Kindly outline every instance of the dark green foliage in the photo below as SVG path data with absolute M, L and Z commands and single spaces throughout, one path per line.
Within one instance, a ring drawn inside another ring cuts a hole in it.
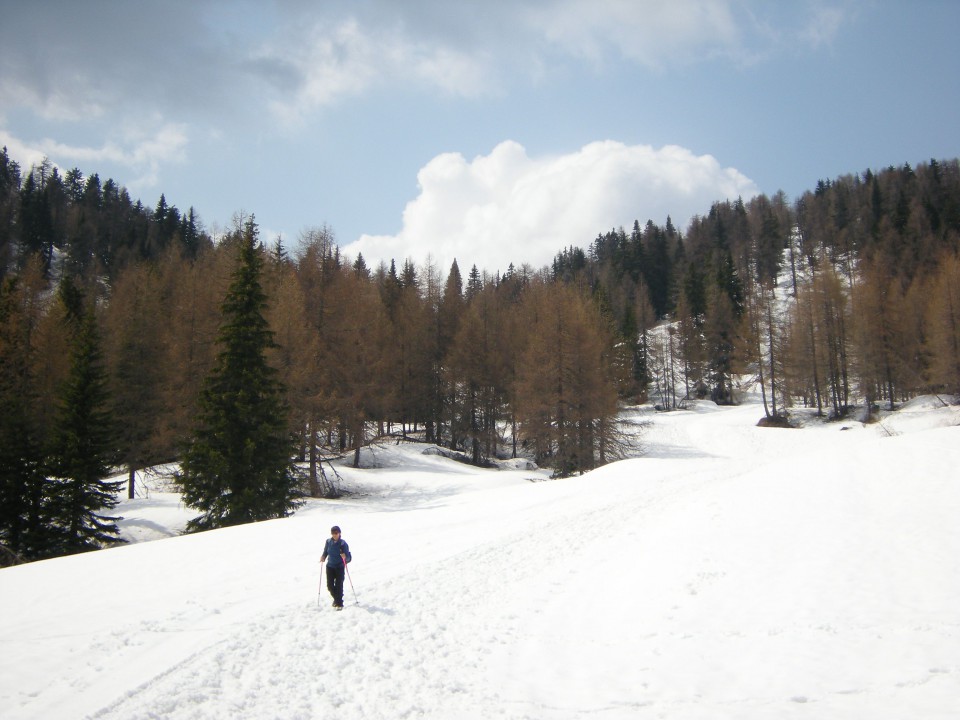
M 692 263 L 688 265 L 686 276 L 684 280 L 684 290 L 687 302 L 687 310 L 695 325 L 699 328 L 703 325 L 707 312 L 707 296 L 705 279 L 699 266 Z
M 13 244 L 15 237 L 15 224 L 19 203 L 19 193 L 21 185 L 20 169 L 18 164 L 10 158 L 6 146 L 0 149 L 0 280 L 4 277 L 12 265 L 16 253 Z
M 552 265 L 553 277 L 555 281 L 571 282 L 587 265 L 587 256 L 580 247 L 571 246 L 558 254 L 555 258 Z M 476 266 L 473 266 L 468 282 L 467 291 L 468 300 L 478 293 L 479 275 Z
M 43 258 L 45 268 L 49 268 L 52 257 L 54 230 L 49 198 L 41 173 L 31 170 L 23 184 L 20 192 L 18 217 L 16 223 L 16 238 L 18 242 L 18 266 L 22 269 L 30 256 L 37 254 Z
M 781 257 L 786 244 L 786 231 L 781 227 L 778 219 L 765 196 L 760 196 L 757 205 L 760 216 L 760 229 L 756 245 L 756 276 L 758 281 L 767 284 L 773 283 L 776 279 L 781 267 Z
M 363 257 L 362 253 L 358 253 L 357 257 L 353 264 L 353 269 L 356 274 L 364 278 L 368 278 L 370 276 L 370 272 Z
M 21 180 L 20 169 L 4 148 L 0 152 L 0 278 L 14 266 L 22 270 L 31 256 L 39 255 L 43 258 L 45 271 L 49 272 L 57 250 L 61 251 L 66 272 L 76 277 L 81 285 L 87 285 L 88 278 L 104 276 L 112 280 L 128 264 L 145 260 L 155 260 L 171 245 L 177 246 L 186 257 L 193 258 L 210 243 L 193 209 L 183 215 L 162 196 L 155 209 L 151 211 L 138 201 L 132 201 L 126 190 L 111 179 L 102 182 L 97 173 L 85 178 L 79 169 L 73 168 L 61 176 L 58 169 L 46 160 L 30 169 Z
M 644 235 L 644 242 L 648 249 L 646 253 L 650 260 L 643 274 L 650 289 L 650 298 L 657 316 L 663 317 L 672 311 L 675 299 L 672 295 L 672 290 L 675 285 L 674 274 L 676 269 L 671 259 L 672 251 L 679 238 L 656 226 L 648 220 Z
M 193 436 L 185 452 L 177 481 L 187 505 L 203 513 L 188 524 L 188 531 L 197 531 L 286 516 L 296 507 L 300 493 L 292 458 L 295 450 L 288 432 L 287 409 L 283 403 L 284 391 L 275 370 L 267 364 L 266 353 L 273 345 L 273 337 L 264 315 L 267 302 L 261 284 L 263 261 L 255 227 L 251 219 L 238 239 L 239 251 L 238 265 L 221 308 L 223 319 L 218 339 L 220 351 L 215 368 L 206 380 L 201 394 L 199 414 Z
M 67 325 L 72 328 L 80 324 L 84 314 L 84 298 L 81 290 L 77 287 L 72 278 L 68 276 L 60 283 L 58 290 L 58 298 L 63 308 Z
M 467 302 L 469 302 L 479 295 L 483 289 L 483 281 L 479 270 L 476 265 L 473 265 L 468 276 L 465 292 L 465 298 Z
M 742 316 L 744 308 L 744 291 L 730 252 L 728 251 L 720 257 L 717 267 L 716 284 L 726 295 L 730 302 L 733 311 L 737 318 Z
M 116 427 L 109 411 L 109 399 L 96 322 L 92 310 L 88 310 L 77 322 L 72 348 L 70 373 L 61 390 L 59 406 L 54 428 L 54 444 L 51 454 L 53 480 L 50 487 L 50 515 L 53 519 L 57 536 L 52 549 L 56 555 L 94 549 L 123 541 L 118 536 L 117 518 L 101 514 L 119 504 L 116 495 L 122 483 L 103 480 L 109 475 L 116 449 Z
M 47 484 L 46 465 L 38 424 L 32 411 L 36 398 L 32 369 L 29 323 L 21 310 L 24 295 L 17 278 L 9 278 L 0 289 L 0 543 L 21 558 L 26 559 L 42 556 L 48 549 L 51 539 L 45 505 Z
M 45 473 L 45 457 L 37 436 L 37 431 L 30 419 L 28 405 L 31 398 L 21 393 L 16 376 L 7 374 L 11 369 L 6 362 L 0 362 L 0 434 L 0 543 L 24 558 L 43 556 L 49 544 L 45 512 L 45 496 L 48 482 Z

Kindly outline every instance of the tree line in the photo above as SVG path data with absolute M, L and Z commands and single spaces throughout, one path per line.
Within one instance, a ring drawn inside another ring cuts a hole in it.
M 361 449 L 374 437 L 402 434 L 457 449 L 470 463 L 485 464 L 493 457 L 525 454 L 565 475 L 588 469 L 623 453 L 627 440 L 615 425 L 619 382 L 611 357 L 617 352 L 616 334 L 590 296 L 528 267 L 491 278 L 474 267 L 463 277 L 456 261 L 445 274 L 433 264 L 367 267 L 362 257 L 344 259 L 328 227 L 304 230 L 293 258 L 280 241 L 261 243 L 254 217 L 238 217 L 233 227 L 215 240 L 202 230 L 192 210 L 185 216 L 162 201 L 150 211 L 114 183 L 71 171 L 65 175 L 44 163 L 23 177 L 4 151 L 2 286 L 0 293 L 0 361 L 3 365 L 0 467 L 3 476 L 0 542 L 22 557 L 47 557 L 116 542 L 115 518 L 108 517 L 119 484 L 104 481 L 108 468 L 128 467 L 130 494 L 137 470 L 163 462 L 182 461 L 181 487 L 188 503 L 202 512 L 191 530 L 262 518 L 257 509 L 219 501 L 244 495 L 229 478 L 228 455 L 197 443 L 222 434 L 214 426 L 232 412 L 233 424 L 250 419 L 242 395 L 280 393 L 270 417 L 279 419 L 305 472 L 278 471 L 297 493 L 324 494 L 321 460 L 337 453 L 359 462 Z M 258 318 L 232 319 L 238 270 L 254 262 L 257 257 L 265 333 L 241 362 L 225 354 L 225 347 L 244 348 L 235 331 Z M 97 431 L 96 438 L 69 444 L 59 427 L 82 406 L 87 414 L 73 425 Z M 96 491 L 96 502 L 54 510 L 70 489 Z M 262 464 L 266 445 L 247 457 L 257 438 L 237 439 L 236 454 Z M 292 496 L 280 487 L 269 512 L 275 517 L 293 507 Z M 272 374 L 248 375 L 261 350 Z M 77 386 L 88 395 L 81 401 L 69 384 L 82 365 L 88 370 Z M 67 468 L 60 456 L 83 460 L 84 468 Z M 90 244 L 82 230 L 94 226 Z M 266 415 L 256 427 L 266 432 Z
M 628 344 L 639 398 L 648 389 L 663 408 L 674 408 L 688 397 L 708 397 L 720 403 L 735 402 L 732 379 L 744 375 L 759 382 L 768 419 L 782 423 L 790 406 L 803 405 L 835 418 L 845 417 L 854 405 L 863 404 L 869 414 L 882 402 L 890 406 L 919 393 L 960 393 L 960 171 L 957 160 L 933 161 L 913 167 L 907 165 L 822 181 L 791 204 L 782 193 L 714 203 L 706 215 L 695 217 L 682 235 L 668 219 L 665 226 L 635 222 L 631 231 L 619 228 L 598 236 L 586 251 L 573 247 L 558 254 L 551 267 L 555 280 L 588 288 L 598 304 L 608 312 L 623 344 Z
M 116 525 L 108 515 L 120 484 L 105 482 L 111 468 L 127 467 L 131 496 L 136 471 L 163 462 L 182 461 L 180 485 L 189 504 L 201 511 L 191 530 L 286 514 L 301 494 L 328 493 L 320 466 L 325 457 L 343 454 L 359 464 L 361 449 L 373 438 L 396 434 L 447 446 L 478 465 L 498 456 L 530 456 L 562 476 L 590 469 L 632 450 L 617 420 L 620 403 L 651 400 L 668 410 L 695 396 L 736 403 L 735 380 L 746 373 L 760 382 L 768 417 L 780 422 L 791 405 L 806 404 L 839 418 L 859 399 L 893 402 L 917 392 L 959 391 L 960 173 L 955 159 L 825 180 L 791 204 L 783 194 L 716 203 L 682 233 L 668 220 L 602 233 L 585 249 L 561 250 L 548 268 L 510 267 L 502 274 L 403 261 L 369 268 L 363 257 L 345 258 L 327 226 L 304 230 L 291 257 L 280 238 L 263 243 L 253 216 L 241 216 L 217 239 L 206 233 L 192 209 L 185 214 L 161 200 L 149 210 L 114 182 L 42 164 L 22 175 L 5 150 L 0 155 L 0 544 L 24 558 L 47 557 L 116 542 Z M 247 419 L 252 435 L 234 438 L 236 453 L 208 444 Z M 265 469 L 248 458 L 269 456 L 272 472 L 250 481 Z

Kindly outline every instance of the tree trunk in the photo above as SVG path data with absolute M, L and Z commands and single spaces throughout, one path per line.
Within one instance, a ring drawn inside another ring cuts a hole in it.
M 311 422 L 309 446 L 309 482 L 311 497 L 320 497 L 320 490 L 318 481 L 317 462 L 317 434 L 315 424 Z
M 774 335 L 775 331 L 772 313 L 772 309 L 773 297 L 767 307 L 767 312 L 770 358 L 770 376 L 771 398 L 774 418 L 778 416 L 778 412 L 776 402 L 776 381 L 775 354 Z

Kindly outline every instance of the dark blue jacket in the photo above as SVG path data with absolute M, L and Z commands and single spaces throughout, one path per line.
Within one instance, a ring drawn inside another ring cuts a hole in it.
M 323 556 L 326 560 L 327 566 L 333 568 L 343 567 L 343 561 L 340 556 L 342 553 L 346 555 L 346 561 L 349 563 L 352 559 L 348 544 L 341 537 L 338 541 L 331 538 L 327 538 L 325 545 Z

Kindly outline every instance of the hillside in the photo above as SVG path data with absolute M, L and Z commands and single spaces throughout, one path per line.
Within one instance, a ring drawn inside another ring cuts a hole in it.
M 0 571 L 0 715 L 7 720 L 34 718 L 397 718 L 948 718 L 960 704 L 960 523 L 960 409 L 917 400 L 874 424 L 809 422 L 800 430 L 757 429 L 763 411 L 756 400 L 729 409 L 705 402 L 669 415 L 637 410 L 652 423 L 643 435 L 648 454 L 574 478 L 543 483 L 545 471 L 482 470 L 422 453 L 422 446 L 379 446 L 363 470 L 341 469 L 350 493 L 337 501 L 314 500 L 290 518 L 39 562 Z M 333 613 L 325 590 L 318 595 L 321 544 L 333 522 L 341 526 L 354 555 L 345 612 Z M 121 507 L 127 536 L 170 533 L 188 517 L 171 496 L 156 492 Z

